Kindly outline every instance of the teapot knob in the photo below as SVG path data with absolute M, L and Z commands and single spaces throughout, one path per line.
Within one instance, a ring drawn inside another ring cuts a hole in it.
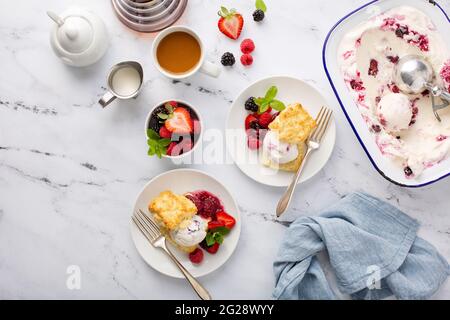
M 67 36 L 70 40 L 74 40 L 78 35 L 78 29 L 76 25 L 72 23 L 67 23 L 67 25 L 65 29 L 65 32 Z

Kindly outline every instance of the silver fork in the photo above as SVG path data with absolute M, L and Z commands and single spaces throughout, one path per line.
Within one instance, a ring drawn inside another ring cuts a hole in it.
M 190 273 L 178 260 L 167 247 L 166 238 L 162 234 L 159 226 L 140 209 L 138 209 L 132 217 L 133 221 L 138 228 L 150 243 L 153 247 L 162 249 L 173 261 L 178 267 L 199 297 L 204 300 L 213 300 L 208 292 Z
M 295 188 L 297 184 L 302 171 L 311 153 L 319 148 L 320 148 L 321 141 L 326 131 L 330 121 L 332 114 L 332 110 L 326 107 L 322 107 L 316 119 L 317 126 L 311 133 L 308 139 L 307 144 L 307 150 L 305 154 L 304 158 L 291 183 L 277 205 L 276 212 L 277 217 L 279 217 L 285 212 L 289 205 L 291 201 Z

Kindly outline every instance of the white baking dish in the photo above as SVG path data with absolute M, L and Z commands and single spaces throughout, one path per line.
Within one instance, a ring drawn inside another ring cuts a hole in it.
M 354 132 L 373 165 L 383 177 L 396 184 L 407 187 L 421 187 L 433 183 L 450 175 L 450 158 L 426 170 L 419 176 L 414 179 L 407 179 L 404 174 L 402 169 L 387 157 L 382 155 L 378 147 L 375 142 L 375 138 L 364 121 L 356 104 L 351 97 L 339 69 L 337 57 L 337 50 L 341 40 L 346 33 L 353 29 L 358 25 L 374 16 L 397 6 L 406 5 L 415 7 L 429 16 L 443 37 L 449 39 L 445 36 L 450 32 L 450 22 L 449 17 L 437 1 L 421 0 L 375 0 L 351 12 L 336 23 L 327 36 L 323 48 L 323 64 L 328 78 L 334 92 Z

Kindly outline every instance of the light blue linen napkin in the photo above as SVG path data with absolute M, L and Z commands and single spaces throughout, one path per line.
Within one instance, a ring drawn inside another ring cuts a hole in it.
M 273 294 L 274 299 L 336 299 L 315 254 L 327 249 L 331 265 L 335 273 L 339 290 L 344 294 L 349 294 L 356 299 L 382 299 L 392 295 L 400 299 L 424 299 L 430 297 L 446 279 L 450 273 L 449 263 L 436 250 L 432 245 L 417 236 L 418 223 L 408 216 L 389 204 L 363 193 L 354 193 L 341 200 L 335 205 L 316 217 L 301 217 L 291 224 L 282 242 L 281 247 L 274 263 L 274 269 L 276 285 Z

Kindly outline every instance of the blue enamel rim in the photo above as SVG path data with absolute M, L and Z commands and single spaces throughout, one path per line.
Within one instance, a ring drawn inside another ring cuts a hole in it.
M 339 95 L 332 80 L 327 67 L 325 55 L 328 42 L 331 36 L 334 31 L 341 23 L 354 14 L 367 7 L 381 0 L 374 0 L 366 4 L 351 12 L 339 20 L 331 29 L 327 35 L 325 39 L 322 51 L 322 56 L 323 66 L 329 82 L 338 101 L 353 131 L 368 157 L 374 168 L 387 180 L 392 183 L 402 187 L 413 188 L 418 188 L 430 185 L 449 176 L 450 176 L 450 172 L 436 179 L 422 184 L 414 185 L 409 185 L 397 182 L 386 175 L 377 165 L 371 156 L 365 145 L 348 115 Z M 450 23 L 449 17 L 442 7 L 435 1 L 431 0 L 425 0 L 432 5 L 436 6 L 444 15 Z

